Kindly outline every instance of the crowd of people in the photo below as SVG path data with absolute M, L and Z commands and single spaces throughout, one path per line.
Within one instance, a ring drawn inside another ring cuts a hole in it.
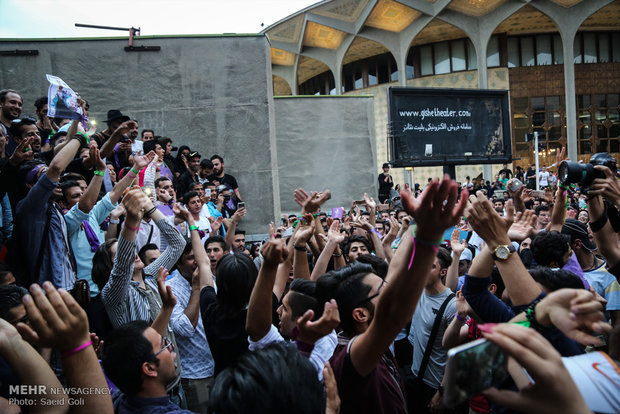
M 242 226 L 247 213 L 238 180 L 226 173 L 222 156 L 201 157 L 207 148 L 189 148 L 140 125 L 118 110 L 108 110 L 105 130 L 89 129 L 86 120 L 48 119 L 46 97 L 33 102 L 36 118 L 22 117 L 23 101 L 18 91 L 0 90 L 0 197 L 2 208 L 0 268 L 0 412 L 161 413 L 165 412 L 238 413 L 479 413 L 620 412 L 620 283 L 620 215 L 620 184 L 612 170 L 598 165 L 599 177 L 587 187 L 548 185 L 542 194 L 533 193 L 525 178 L 515 179 L 506 165 L 500 174 L 503 187 L 451 180 L 448 176 L 393 193 L 395 184 L 384 163 L 377 200 L 365 193 L 348 208 L 328 208 L 331 191 L 294 191 L 299 211 L 263 225 L 268 236 L 261 243 L 247 242 Z M 477 355 L 458 372 L 458 350 L 482 337 L 495 348 Z M 457 391 L 460 377 L 471 383 L 479 377 L 483 386 Z M 586 371 L 573 369 L 585 357 L 600 358 Z M 511 356 L 504 378 L 495 355 Z M 88 102 L 78 100 L 87 118 Z

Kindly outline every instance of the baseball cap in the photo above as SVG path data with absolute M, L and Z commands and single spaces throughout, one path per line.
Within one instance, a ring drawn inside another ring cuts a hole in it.
M 469 248 L 465 248 L 461 254 L 459 260 L 459 261 L 462 260 L 472 261 L 472 259 L 473 259 L 471 250 Z
M 592 242 L 589 238 L 589 234 L 587 228 L 585 224 L 575 219 L 566 219 L 561 231 L 562 234 L 570 235 L 571 243 L 577 239 L 581 240 L 584 247 L 590 251 L 595 251 L 597 248 L 596 244 Z

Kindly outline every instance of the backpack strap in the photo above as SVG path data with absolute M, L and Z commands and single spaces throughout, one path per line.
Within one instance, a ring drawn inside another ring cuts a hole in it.
M 441 306 L 435 318 L 434 322 L 426 347 L 417 377 L 418 381 L 422 381 L 429 362 L 434 342 L 437 336 L 441 322 L 447 306 L 450 301 L 455 297 L 455 293 L 451 293 L 444 301 Z

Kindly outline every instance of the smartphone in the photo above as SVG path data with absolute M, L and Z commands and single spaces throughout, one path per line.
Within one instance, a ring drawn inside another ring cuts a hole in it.
M 543 198 L 545 196 L 545 192 L 542 190 L 532 190 L 530 194 L 531 194 L 532 198 L 533 197 Z
M 389 210 L 389 204 L 378 204 L 377 207 L 377 211 L 382 212 L 380 211 L 385 211 Z
M 515 178 L 512 182 L 509 189 L 513 192 L 516 192 L 523 184 L 520 180 Z
M 445 372 L 446 378 L 443 397 L 445 405 L 450 408 L 455 407 L 469 398 L 492 386 L 497 385 L 504 381 L 508 374 L 508 357 L 503 350 L 493 343 L 483 338 L 454 348 L 448 351 L 448 359 Z
M 332 208 L 331 217 L 334 219 L 342 219 L 344 210 L 342 207 L 338 207 L 336 208 Z
M 205 196 L 210 197 L 211 197 L 211 189 L 207 189 L 203 190 L 205 191 Z
M 366 204 L 365 200 L 356 200 L 353 202 L 357 205 L 364 205 Z
M 245 208 L 245 203 L 243 202 L 239 202 L 237 206 L 238 209 Z

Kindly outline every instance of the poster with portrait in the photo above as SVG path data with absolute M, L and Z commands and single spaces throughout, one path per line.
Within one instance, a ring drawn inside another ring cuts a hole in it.
M 48 110 L 47 115 L 51 118 L 76 119 L 81 119 L 83 116 L 82 108 L 78 104 L 78 95 L 60 78 L 53 75 L 46 74 L 47 79 L 50 83 L 48 91 Z

